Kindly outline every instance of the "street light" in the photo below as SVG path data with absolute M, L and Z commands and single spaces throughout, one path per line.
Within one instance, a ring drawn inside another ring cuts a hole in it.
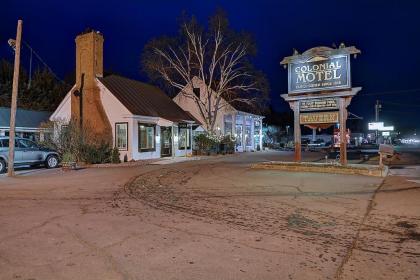
M 32 67 L 32 62 L 33 50 L 27 43 L 23 41 L 24 45 L 29 48 L 30 52 L 30 56 L 29 71 L 29 76 L 28 89 L 30 89 L 31 85 Z M 15 51 L 16 51 L 16 41 L 13 39 L 9 39 L 8 42 L 9 46 Z

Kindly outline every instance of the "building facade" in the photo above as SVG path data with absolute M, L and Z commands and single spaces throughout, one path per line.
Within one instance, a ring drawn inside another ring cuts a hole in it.
M 56 133 L 72 120 L 82 125 L 85 129 L 89 129 L 98 138 L 109 142 L 120 150 L 120 160 L 125 161 L 151 159 L 163 157 L 186 156 L 192 154 L 192 126 L 197 122 L 192 116 L 183 110 L 164 93 L 156 87 L 137 81 L 115 75 L 103 77 L 103 35 L 97 32 L 92 31 L 79 35 L 76 39 L 76 83 L 67 94 L 64 99 L 49 119 L 55 123 Z
M 220 135 L 231 135 L 235 137 L 236 141 L 236 151 L 240 152 L 247 151 L 256 151 L 262 149 L 262 123 L 264 116 L 253 114 L 240 109 L 222 99 L 216 116 L 215 127 L 216 133 Z M 206 123 L 204 119 L 192 95 L 199 96 L 200 99 L 205 100 L 208 98 L 207 87 L 202 80 L 201 80 L 196 77 L 192 79 L 192 85 L 188 85 L 172 99 L 184 110 L 191 114 L 196 120 L 202 124 Z M 197 129 L 203 131 L 208 130 L 203 124 Z M 211 103 L 215 105 L 215 100 Z

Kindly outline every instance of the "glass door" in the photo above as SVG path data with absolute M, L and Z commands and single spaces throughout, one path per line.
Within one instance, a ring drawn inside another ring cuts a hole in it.
M 161 127 L 161 156 L 163 157 L 167 157 L 172 156 L 172 128 L 170 127 Z

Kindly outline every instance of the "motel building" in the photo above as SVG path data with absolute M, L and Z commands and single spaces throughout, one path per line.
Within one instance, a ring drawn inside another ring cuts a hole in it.
M 72 119 L 81 120 L 94 134 L 112 138 L 113 145 L 119 149 L 121 161 L 152 159 L 163 157 L 186 156 L 192 154 L 192 130 L 200 124 L 191 114 L 183 110 L 162 91 L 153 86 L 133 80 L 115 75 L 103 77 L 103 36 L 99 32 L 91 31 L 76 37 L 76 83 L 68 93 L 50 118 L 55 124 L 56 133 Z
M 232 135 L 236 140 L 236 152 L 242 152 L 257 151 L 262 150 L 262 123 L 264 116 L 251 113 L 253 109 L 243 103 L 235 102 L 231 104 L 222 99 L 220 102 L 218 114 L 217 114 L 215 123 L 216 133 L 220 135 Z M 202 80 L 195 76 L 192 80 L 192 84 L 187 86 L 179 93 L 173 99 L 182 109 L 190 113 L 198 122 L 203 124 L 205 122 L 196 103 L 192 97 L 194 95 L 199 98 L 205 103 L 208 98 L 207 92 L 208 88 L 206 84 Z M 207 129 L 203 126 L 199 126 L 194 132 L 204 131 Z M 214 94 L 210 96 L 214 98 L 212 104 L 216 104 Z

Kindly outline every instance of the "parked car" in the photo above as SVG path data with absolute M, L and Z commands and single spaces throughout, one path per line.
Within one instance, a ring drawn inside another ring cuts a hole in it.
M 39 147 L 36 143 L 30 140 L 22 138 L 15 138 L 15 156 L 14 165 L 17 166 L 27 165 L 34 166 L 43 165 L 48 168 L 56 168 L 59 163 L 59 157 L 57 152 L 49 149 Z M 9 137 L 0 137 L 0 173 L 4 173 L 7 167 L 9 154 Z

